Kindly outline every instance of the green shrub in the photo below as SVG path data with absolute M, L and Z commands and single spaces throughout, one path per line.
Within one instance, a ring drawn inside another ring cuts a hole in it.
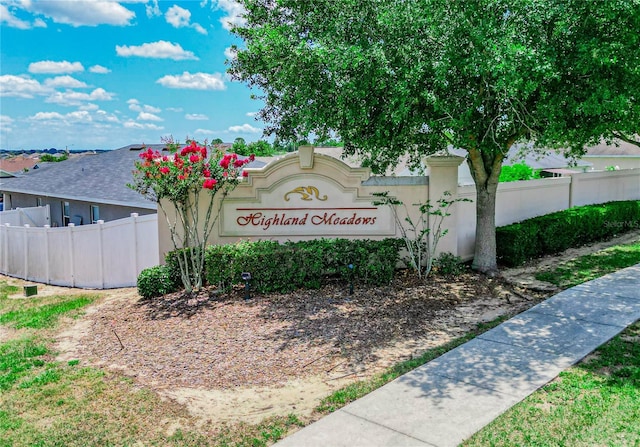
M 150 268 L 144 269 L 139 275 L 137 279 L 137 287 L 139 295 L 146 299 L 160 296 L 174 292 L 179 290 L 181 282 L 177 281 L 177 283 L 172 276 L 172 273 L 170 269 L 167 265 L 159 265 Z
M 42 154 L 40 157 L 40 161 L 43 162 L 59 162 L 64 161 L 68 159 L 68 156 L 65 154 L 57 156 L 56 156 L 49 154 Z
M 320 239 L 311 241 L 289 242 L 283 244 L 273 241 L 240 242 L 235 244 L 208 247 L 206 255 L 206 278 L 209 284 L 216 285 L 222 289 L 229 289 L 232 285 L 242 282 L 241 275 L 244 271 L 252 274 L 251 286 L 253 290 L 263 293 L 276 292 L 286 292 L 301 288 L 319 288 L 323 280 L 333 277 L 347 282 L 353 279 L 362 283 L 378 285 L 389 283 L 392 279 L 397 261 L 400 240 L 388 239 L 381 241 L 334 239 Z
M 539 170 L 534 171 L 531 167 L 523 163 L 520 163 L 512 165 L 506 165 L 502 166 L 501 173 L 499 178 L 499 182 L 506 182 L 521 181 L 535 179 L 540 178 Z
M 439 275 L 454 276 L 460 275 L 466 271 L 467 267 L 459 256 L 456 256 L 449 252 L 445 252 L 440 254 L 434 261 L 432 272 Z
M 496 229 L 496 243 L 497 259 L 500 263 L 510 266 L 519 265 L 532 258 L 538 256 L 541 251 L 538 235 L 538 225 L 526 222 L 512 224 L 504 227 L 500 227 Z
M 558 253 L 569 248 L 607 239 L 630 230 L 640 227 L 640 201 L 622 201 L 577 207 L 533 218 L 496 229 L 497 256 L 498 262 L 509 267 L 520 265 L 530 259 L 545 255 Z

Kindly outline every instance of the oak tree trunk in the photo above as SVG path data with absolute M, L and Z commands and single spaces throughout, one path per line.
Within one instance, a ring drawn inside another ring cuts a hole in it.
M 477 183 L 476 188 L 477 192 L 476 197 L 476 217 L 475 250 L 472 268 L 484 273 L 492 273 L 497 271 L 496 248 L 495 223 L 495 212 L 497 184 Z

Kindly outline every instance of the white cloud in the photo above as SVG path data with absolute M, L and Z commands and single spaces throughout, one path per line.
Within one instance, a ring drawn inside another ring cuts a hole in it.
M 164 110 L 169 111 L 179 113 L 183 112 L 183 108 L 179 107 L 169 107 Z
M 0 131 L 2 131 L 2 133 L 8 133 L 13 131 L 13 126 L 11 125 L 15 122 L 13 119 L 7 115 L 0 115 Z
M 29 118 L 29 119 L 39 121 L 64 120 L 64 115 L 61 114 L 57 112 L 39 112 L 34 115 L 30 117 Z
M 107 113 L 107 112 L 103 110 L 100 110 L 96 111 L 96 115 L 97 120 L 102 121 L 117 123 L 119 122 L 119 120 L 115 115 Z
M 153 106 L 147 105 L 141 105 L 139 101 L 136 99 L 131 98 L 133 99 L 128 100 L 126 104 L 129 104 L 129 109 L 136 112 L 140 112 L 159 113 L 161 112 L 161 109 Z
M 207 120 L 209 119 L 208 116 L 207 116 L 203 114 L 186 114 L 185 117 L 185 119 L 190 120 Z
M 62 114 L 57 112 L 39 112 L 29 118 L 30 120 L 37 121 L 64 121 L 68 123 L 73 122 L 77 123 L 80 122 L 92 122 L 91 115 L 86 111 L 75 111 L 66 114 Z
M 131 120 L 127 121 L 123 123 L 124 128 L 137 129 L 163 130 L 164 128 L 165 127 L 154 125 L 156 124 L 148 123 L 139 123 L 135 121 Z
M 0 3 L 0 24 L 6 25 L 10 27 L 21 29 L 30 29 L 32 26 L 32 24 L 26 21 L 20 19 L 13 15 L 11 11 L 4 5 Z
M 27 76 L 3 75 L 0 78 L 0 97 L 4 96 L 9 97 L 32 98 L 36 95 L 45 95 L 51 93 L 52 89 L 41 84 L 37 81 Z
M 212 9 L 222 9 L 226 14 L 226 16 L 221 18 L 220 21 L 225 29 L 230 30 L 233 26 L 238 25 L 242 26 L 247 22 L 242 15 L 246 13 L 246 11 L 243 6 L 234 0 L 203 0 L 200 6 L 204 6 L 210 1 Z
M 58 74 L 78 72 L 84 71 L 83 65 L 79 62 L 73 62 L 73 63 L 66 61 L 57 62 L 55 61 L 45 60 L 47 61 L 42 61 L 31 63 L 28 68 L 28 71 L 32 73 L 43 73 Z
M 165 41 L 158 41 L 151 43 L 146 43 L 139 46 L 116 46 L 116 52 L 119 56 L 126 57 L 134 56 L 150 58 L 180 60 L 199 60 L 192 52 L 184 50 L 180 45 Z
M 116 116 L 94 106 L 95 107 L 83 107 L 78 110 L 63 114 L 56 112 L 39 112 L 29 117 L 29 121 L 42 122 L 46 122 L 70 125 L 91 123 L 95 125 L 97 123 L 118 123 L 119 121 Z
M 88 104 L 83 104 L 78 107 L 79 109 L 80 110 L 95 111 L 99 110 L 99 106 L 96 104 L 90 103 L 86 103 Z
M 187 27 L 189 26 L 191 16 L 191 12 L 176 5 L 170 7 L 165 14 L 165 18 L 167 22 L 176 28 Z
M 186 27 L 193 28 L 201 34 L 207 34 L 207 31 L 200 25 L 196 23 L 191 24 L 191 12 L 188 10 L 180 7 L 180 6 L 175 5 L 170 7 L 165 14 L 165 18 L 167 22 L 176 28 L 181 28 Z
M 230 126 L 228 129 L 229 132 L 234 133 L 261 133 L 262 131 L 263 130 L 252 126 L 249 124 L 242 124 L 244 125 Z
M 111 72 L 111 70 L 107 68 L 100 65 L 94 65 L 89 68 L 89 71 L 93 73 L 102 74 L 106 74 Z
M 204 129 L 198 128 L 200 129 L 196 129 L 194 133 L 200 135 L 212 135 L 216 133 L 215 131 Z
M 173 88 L 207 90 L 225 90 L 226 88 L 221 74 L 219 73 L 210 74 L 206 73 L 196 73 L 192 74 L 186 71 L 181 75 L 167 75 L 157 80 L 156 82 L 166 87 Z
M 22 1 L 20 4 L 22 8 L 30 12 L 40 14 L 50 18 L 57 23 L 70 25 L 75 27 L 84 26 L 95 26 L 104 24 L 108 25 L 125 26 L 130 25 L 132 20 L 135 16 L 134 12 L 124 7 L 120 2 L 109 0 L 67 0 L 63 1 Z
M 209 34 L 208 33 L 205 28 L 203 28 L 200 24 L 196 23 L 195 23 L 190 26 L 193 28 L 199 33 L 205 35 Z
M 0 115 L 0 124 L 5 124 L 3 125 L 12 124 L 14 121 L 10 116 L 6 115 Z
M 229 47 L 225 49 L 224 54 L 227 59 L 232 60 L 236 59 L 237 55 L 237 49 L 236 51 L 233 47 Z
M 246 116 L 250 117 L 254 117 L 258 115 L 258 112 L 248 112 L 247 111 Z
M 145 112 L 140 112 L 137 118 L 137 120 L 144 121 L 162 121 L 164 120 L 160 117 L 151 113 Z
M 153 0 L 145 6 L 147 17 L 151 18 L 152 17 L 160 16 L 161 12 L 158 4 L 158 0 Z
M 114 95 L 101 88 L 97 88 L 90 93 L 85 93 L 68 90 L 64 92 L 55 92 L 49 96 L 46 100 L 47 103 L 53 103 L 65 106 L 78 106 L 85 102 L 96 101 L 105 101 L 112 100 Z
M 85 88 L 89 87 L 87 84 L 72 77 L 67 75 L 63 76 L 58 76 L 53 78 L 49 78 L 44 81 L 44 83 L 47 87 L 56 88 Z
M 93 121 L 91 115 L 88 111 L 83 110 L 79 110 L 77 111 L 71 112 L 67 114 L 66 113 L 66 117 L 69 121 L 78 122 L 83 122 L 87 123 Z

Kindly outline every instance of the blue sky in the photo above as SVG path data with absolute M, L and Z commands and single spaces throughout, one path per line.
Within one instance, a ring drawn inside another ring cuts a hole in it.
M 250 98 L 252 92 L 247 86 L 229 79 L 225 64 L 231 45 L 243 43 L 228 31 L 231 23 L 240 23 L 242 10 L 233 0 L 162 1 L 155 0 L 0 0 L 0 149 L 44 149 L 49 147 L 76 149 L 113 149 L 130 144 L 161 143 L 161 138 L 171 135 L 182 142 L 187 136 L 200 140 L 218 138 L 230 142 L 240 136 L 248 142 L 261 139 L 263 124 L 253 117 L 263 104 Z

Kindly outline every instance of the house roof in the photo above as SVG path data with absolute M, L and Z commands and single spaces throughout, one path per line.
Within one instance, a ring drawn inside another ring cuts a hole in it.
M 592 147 L 587 150 L 586 157 L 593 156 L 627 156 L 640 157 L 640 147 L 626 142 L 618 141 L 613 144 L 602 143 Z
M 0 179 L 0 191 L 29 194 L 56 198 L 152 209 L 156 209 L 156 204 L 146 199 L 140 194 L 125 185 L 133 181 L 132 172 L 134 168 L 134 162 L 139 159 L 140 150 L 131 150 L 132 147 L 143 147 L 140 145 L 130 145 L 119 149 L 97 153 L 84 153 L 70 158 L 62 162 L 40 163 L 40 169 L 27 172 L 13 178 Z M 151 147 L 155 146 L 164 147 L 164 145 L 146 145 Z
M 518 163 L 524 163 L 534 169 L 541 169 L 566 168 L 572 165 L 571 161 L 566 158 L 561 154 L 551 151 L 542 154 L 531 151 L 525 151 L 523 156 L 519 153 L 527 147 L 520 145 L 514 145 L 509 152 L 504 164 L 511 165 Z M 362 162 L 361 158 L 354 156 L 342 157 L 343 151 L 343 147 L 317 147 L 313 150 L 317 153 L 331 156 L 340 159 L 348 165 L 352 167 L 358 167 L 362 166 Z M 421 172 L 411 169 L 408 163 L 408 157 L 406 156 L 401 158 L 395 168 L 387 170 L 386 175 L 395 176 L 408 176 L 423 175 Z M 573 165 L 579 168 L 586 167 L 591 167 L 592 163 L 582 160 L 576 160 Z M 449 152 L 455 155 L 466 157 L 467 150 L 450 148 Z M 270 161 L 265 158 L 264 161 Z
M 62 162 L 41 163 L 39 169 L 26 172 L 13 178 L 0 178 L 0 191 L 29 194 L 64 199 L 151 209 L 157 209 L 156 203 L 144 198 L 141 194 L 131 189 L 126 185 L 133 182 L 134 163 L 140 160 L 139 156 L 143 149 L 149 148 L 160 151 L 166 148 L 164 144 L 134 144 L 113 150 L 95 153 L 83 153 Z M 265 164 L 257 161 L 247 165 L 247 167 L 259 167 Z
M 37 159 L 21 156 L 14 157 L 9 157 L 0 159 L 0 170 L 4 171 L 8 173 L 20 173 L 26 170 L 29 170 L 33 168 L 37 165 L 39 160 Z

